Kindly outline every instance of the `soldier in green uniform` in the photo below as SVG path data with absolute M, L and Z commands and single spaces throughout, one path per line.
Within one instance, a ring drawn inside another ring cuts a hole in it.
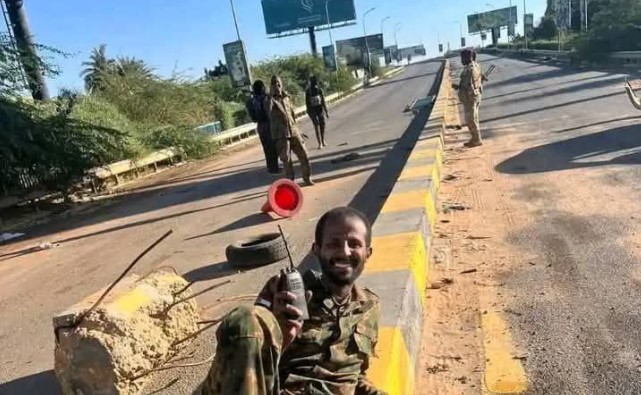
M 459 99 L 464 106 L 465 121 L 471 134 L 471 139 L 463 145 L 467 147 L 474 147 L 482 145 L 479 121 L 479 110 L 481 101 L 482 89 L 482 75 L 480 65 L 473 60 L 474 56 L 472 50 L 465 49 L 460 52 L 461 62 L 464 67 L 460 75 L 460 80 L 459 84 L 452 84 L 453 88 L 458 90 Z
M 299 130 L 292 105 L 289 96 L 283 88 L 282 80 L 278 76 L 273 76 L 271 80 L 271 93 L 268 102 L 268 108 L 272 138 L 276 142 L 276 146 L 281 160 L 285 167 L 285 173 L 287 178 L 294 180 L 295 178 L 293 163 L 291 155 L 292 151 L 297 156 L 300 162 L 304 183 L 309 186 L 314 184 L 311 178 L 311 168 L 306 148 L 303 139 Z
M 225 317 L 216 334 L 218 342 L 217 353 L 208 376 L 196 394 L 208 395 L 386 395 L 367 380 L 366 375 L 378 339 L 379 302 L 377 296 L 369 290 L 355 284 L 372 252 L 371 243 L 371 225 L 365 216 L 354 209 L 342 207 L 331 210 L 321 217 L 316 228 L 313 250 L 320 263 L 321 273 L 309 271 L 302 276 L 308 295 L 309 319 L 303 322 L 293 318 L 301 316 L 301 312 L 290 304 L 296 299 L 293 294 L 278 290 L 279 276 L 270 279 L 261 292 L 254 306 L 239 307 Z

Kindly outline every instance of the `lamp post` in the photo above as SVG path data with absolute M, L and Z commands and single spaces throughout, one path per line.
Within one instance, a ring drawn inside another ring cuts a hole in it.
M 376 9 L 377 8 L 373 7 L 369 9 L 363 14 L 363 27 L 366 46 L 367 55 L 368 77 L 368 81 L 370 77 L 371 79 L 371 64 L 370 53 L 370 49 L 367 37 L 366 27 L 366 23 L 365 23 L 367 15 Z
M 459 25 L 460 39 L 461 48 L 463 48 L 463 30 L 462 23 L 459 21 L 455 21 L 452 23 L 457 23 Z
M 381 34 L 385 35 L 384 34 L 384 23 L 391 18 L 389 17 L 391 16 L 387 16 L 381 20 Z
M 397 33 L 403 28 L 399 27 L 401 24 L 401 22 L 399 22 L 395 24 L 394 35 L 396 50 L 395 59 L 393 59 L 397 62 L 397 66 L 399 61 L 399 59 L 398 61 L 399 55 L 399 51 Z
M 230 3 L 233 17 L 238 40 L 239 42 L 241 39 L 241 35 L 240 37 L 239 29 L 237 21 L 234 3 L 234 0 L 230 0 Z

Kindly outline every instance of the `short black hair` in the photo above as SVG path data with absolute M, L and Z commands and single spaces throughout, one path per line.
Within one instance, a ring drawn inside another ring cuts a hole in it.
M 327 222 L 341 218 L 354 218 L 362 222 L 366 228 L 366 243 L 368 247 L 371 246 L 372 238 L 372 226 L 370 221 L 365 214 L 351 207 L 337 207 L 325 213 L 319 220 L 316 226 L 315 233 L 315 244 L 320 247 L 322 245 L 324 232 Z
M 255 95 L 261 95 L 266 93 L 266 87 L 263 81 L 259 79 L 254 82 L 252 86 L 252 90 Z

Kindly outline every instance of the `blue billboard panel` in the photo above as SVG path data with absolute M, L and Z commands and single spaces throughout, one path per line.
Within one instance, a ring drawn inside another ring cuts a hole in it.
M 331 0 L 327 3 L 326 0 L 262 0 L 262 5 L 267 35 L 278 34 L 307 28 L 356 20 L 356 14 L 354 0 Z
M 517 7 L 515 6 L 509 7 L 486 12 L 468 15 L 468 33 L 471 34 L 477 33 L 496 28 L 507 26 L 518 23 Z
M 327 69 L 331 71 L 333 71 L 337 70 L 337 66 L 336 59 L 335 49 L 334 45 L 330 45 L 328 46 L 324 46 L 322 49 L 324 62 Z

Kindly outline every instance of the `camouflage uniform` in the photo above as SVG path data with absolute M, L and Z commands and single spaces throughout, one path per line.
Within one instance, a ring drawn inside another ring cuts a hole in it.
M 469 129 L 472 136 L 471 142 L 481 142 L 479 119 L 479 109 L 481 101 L 482 89 L 482 75 L 480 65 L 473 61 L 470 64 L 466 65 L 461 73 L 458 92 L 459 98 L 464 107 L 465 121 Z
M 339 306 L 324 285 L 321 274 L 309 271 L 303 277 L 306 289 L 312 292 L 312 298 L 308 304 L 310 319 L 304 322 L 301 333 L 281 355 L 282 333 L 276 319 L 265 306 L 271 306 L 273 298 L 269 291 L 272 279 L 262 291 L 255 307 L 239 307 L 226 317 L 217 332 L 218 344 L 216 358 L 200 393 L 206 395 L 386 395 L 371 385 L 365 376 L 377 342 L 378 330 L 379 302 L 377 296 L 367 289 L 354 286 L 350 298 Z
M 295 177 L 293 163 L 291 156 L 292 151 L 297 156 L 300 162 L 304 180 L 309 181 L 311 177 L 311 168 L 306 147 L 297 126 L 293 109 L 289 96 L 286 94 L 282 96 L 272 96 L 268 103 L 268 110 L 270 117 L 270 125 L 272 137 L 276 144 L 280 159 L 284 165 L 286 177 L 293 180 Z

